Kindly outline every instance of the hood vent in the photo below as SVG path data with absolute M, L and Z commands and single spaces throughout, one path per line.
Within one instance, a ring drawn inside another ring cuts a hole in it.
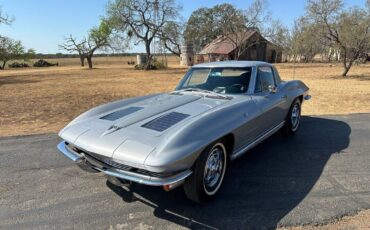
M 102 117 L 99 118 L 105 120 L 113 121 L 117 120 L 123 117 L 138 111 L 144 108 L 140 107 L 130 107 L 128 108 L 127 108 L 120 110 L 114 112 L 106 115 Z
M 190 116 L 189 114 L 185 114 L 176 112 L 171 112 L 167 114 L 166 114 L 155 119 L 150 121 L 142 126 L 143 127 L 157 131 L 161 132 L 167 129 L 186 118 Z

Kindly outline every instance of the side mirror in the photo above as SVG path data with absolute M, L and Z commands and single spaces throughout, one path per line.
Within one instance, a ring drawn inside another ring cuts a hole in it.
M 277 93 L 277 87 L 273 85 L 269 85 L 268 88 L 269 92 L 272 93 Z

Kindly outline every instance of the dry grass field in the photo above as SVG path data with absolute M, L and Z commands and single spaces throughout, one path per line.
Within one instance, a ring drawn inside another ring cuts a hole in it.
M 48 60 L 59 63 L 59 67 L 0 70 L 0 136 L 26 135 L 30 134 L 56 132 L 77 115 L 90 108 L 103 103 L 119 99 L 154 93 L 172 91 L 187 69 L 178 67 L 178 59 L 174 57 L 169 57 L 169 69 L 153 71 L 138 71 L 127 65 L 127 61 L 134 61 L 135 57 L 94 58 L 95 69 L 91 70 L 79 67 L 78 59 L 72 58 Z M 303 106 L 303 114 L 309 115 L 332 114 L 344 114 L 370 112 L 370 64 L 354 66 L 347 78 L 340 77 L 341 65 L 317 64 L 298 64 L 294 66 L 290 64 L 278 64 L 277 66 L 283 79 L 288 80 L 292 79 L 295 71 L 295 78 L 303 81 L 310 87 L 313 98 Z M 348 229 L 347 226 L 356 229 L 368 226 L 370 211 L 365 211 L 353 218 L 346 218 L 325 226 L 311 227 L 310 226 L 293 228 L 294 230 L 323 228 L 328 229 Z
M 75 116 L 90 108 L 103 103 L 119 99 L 160 92 L 167 92 L 172 90 L 186 71 L 186 68 L 179 68 L 177 58 L 169 57 L 169 69 L 152 71 L 138 71 L 127 65 L 127 61 L 134 57 L 107 57 L 94 59 L 95 69 L 89 70 L 78 66 L 78 59 L 70 58 L 47 61 L 59 62 L 60 67 L 16 69 L 11 69 L 0 71 L 0 136 L 22 135 L 49 132 L 56 132 Z M 294 69 L 292 64 L 278 64 L 277 66 L 283 79 L 288 80 L 293 79 L 293 72 L 295 72 L 295 78 L 303 81 L 311 88 L 312 100 L 304 105 L 303 113 L 307 115 L 334 114 L 341 114 L 370 112 L 370 65 L 362 65 L 353 67 L 348 78 L 340 77 L 341 68 L 340 64 L 332 66 L 328 64 L 297 64 Z

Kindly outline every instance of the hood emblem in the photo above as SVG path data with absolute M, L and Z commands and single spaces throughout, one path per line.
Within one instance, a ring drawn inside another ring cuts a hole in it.
M 120 129 L 120 127 L 116 125 L 113 125 L 109 127 L 108 130 L 112 130 L 116 131 L 116 130 Z
M 104 136 L 108 134 L 112 133 L 122 128 L 116 125 L 113 125 L 111 126 L 101 135 Z

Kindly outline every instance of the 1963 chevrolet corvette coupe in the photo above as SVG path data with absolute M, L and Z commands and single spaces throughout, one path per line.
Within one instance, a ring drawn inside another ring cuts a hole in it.
M 236 159 L 280 129 L 287 135 L 293 135 L 299 128 L 302 101 L 310 99 L 308 87 L 300 81 L 282 81 L 275 67 L 268 63 L 243 61 L 226 61 L 195 65 L 186 73 L 174 92 L 146 96 L 117 101 L 94 108 L 80 115 L 60 131 L 59 135 L 63 140 L 58 146 L 60 152 L 75 162 L 82 168 L 89 171 L 102 172 L 114 183 L 119 185 L 138 183 L 153 186 L 162 186 L 167 191 L 183 184 L 186 195 L 193 201 L 202 202 L 214 196 L 220 190 L 229 161 Z

